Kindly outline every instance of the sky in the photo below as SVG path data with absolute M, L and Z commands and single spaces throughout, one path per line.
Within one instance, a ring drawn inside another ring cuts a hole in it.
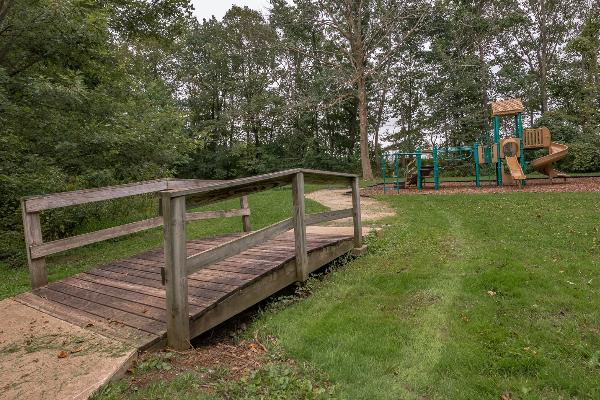
M 265 13 L 269 5 L 269 0 L 192 0 L 195 9 L 194 14 L 201 22 L 203 18 L 209 19 L 214 15 L 217 19 L 221 19 L 224 15 L 234 4 L 242 7 L 245 6 L 260 11 L 261 13 Z

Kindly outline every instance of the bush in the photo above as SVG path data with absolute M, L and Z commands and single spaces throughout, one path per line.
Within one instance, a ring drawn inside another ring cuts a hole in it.
M 596 138 L 585 142 L 574 143 L 569 145 L 568 155 L 560 164 L 560 168 L 561 168 L 568 172 L 577 172 L 581 173 L 590 172 L 595 172 L 600 171 L 600 138 Z

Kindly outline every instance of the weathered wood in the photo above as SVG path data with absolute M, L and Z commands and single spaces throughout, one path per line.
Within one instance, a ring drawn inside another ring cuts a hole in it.
M 159 321 L 149 318 L 131 314 L 105 305 L 59 292 L 46 287 L 35 289 L 34 293 L 44 298 L 100 317 L 109 322 L 122 324 L 151 334 L 162 335 L 165 330 L 165 326 L 164 322 Z
M 293 212 L 294 230 L 295 250 L 297 279 L 300 281 L 305 281 L 308 277 L 308 262 L 306 244 L 305 204 L 304 197 L 304 174 L 300 172 L 294 175 L 292 182 Z
M 163 224 L 163 218 L 161 216 L 153 218 L 122 225 L 84 234 L 31 246 L 31 257 L 35 259 L 71 249 L 131 234 L 158 227 Z M 229 210 L 208 211 L 204 212 L 186 213 L 186 221 L 192 221 L 199 220 L 245 216 L 250 214 L 250 209 L 233 209 Z
M 358 248 L 362 247 L 362 227 L 361 218 L 360 197 L 360 193 L 359 178 L 355 177 L 352 181 L 352 193 L 353 215 L 354 239 L 354 247 Z
M 287 219 L 278 223 L 233 240 L 206 251 L 201 252 L 192 256 L 187 259 L 187 274 L 191 274 L 206 266 L 220 261 L 240 253 L 249 248 L 272 238 L 278 234 L 286 231 L 292 228 L 292 219 Z
M 135 222 L 84 234 L 32 246 L 31 253 L 33 258 L 37 258 L 79 247 L 114 238 L 131 234 L 158 227 L 163 224 L 163 217 L 156 217 L 149 219 Z
M 150 346 L 160 339 L 160 336 L 123 325 L 114 323 L 96 315 L 44 298 L 30 292 L 23 293 L 13 298 L 16 301 L 31 308 L 50 315 L 80 327 L 123 342 L 128 343 L 142 350 Z
M 163 195 L 164 237 L 164 245 L 166 297 L 167 345 L 179 351 L 191 347 L 188 312 L 188 284 L 186 266 L 186 260 L 187 256 L 186 249 L 185 212 L 186 208 L 185 197 L 170 198 Z
M 190 325 L 192 337 L 198 336 L 226 320 L 284 288 L 297 281 L 297 267 L 294 259 L 286 262 L 279 268 L 273 270 L 252 283 L 217 303 L 212 308 L 208 308 L 193 318 Z M 312 272 L 350 251 L 354 245 L 351 240 L 347 239 L 319 249 L 308 254 L 307 271 Z
M 209 204 L 266 190 L 290 184 L 292 179 L 296 174 L 301 172 L 307 177 L 306 181 L 313 183 L 347 183 L 357 175 L 302 169 L 293 169 L 284 171 L 244 178 L 237 179 L 203 187 L 178 190 L 169 190 L 164 193 L 172 197 L 181 196 L 190 196 L 194 204 L 201 205 Z
M 27 212 L 25 204 L 23 200 L 21 203 L 25 242 L 26 246 L 26 251 L 29 269 L 31 286 L 35 289 L 48 283 L 48 278 L 46 265 L 44 258 L 35 257 L 32 253 L 33 248 L 43 244 L 40 217 L 38 212 Z
M 88 189 L 59 193 L 29 197 L 25 199 L 26 209 L 29 212 L 34 212 L 51 209 L 113 199 L 143 194 L 156 192 L 167 189 L 167 181 L 163 179 L 157 180 L 105 187 L 92 189 Z
M 244 217 L 250 215 L 250 209 L 231 209 L 229 210 L 206 211 L 202 212 L 186 213 L 186 221 L 190 221 L 210 219 L 221 218 L 237 217 L 241 216 Z
M 319 213 L 315 213 L 306 215 L 305 220 L 305 225 L 316 225 L 325 222 L 345 218 L 353 217 L 353 208 L 348 209 L 329 211 Z
M 241 196 L 240 199 L 240 208 L 243 210 L 247 210 L 248 214 L 242 216 L 242 221 L 243 231 L 246 232 L 250 232 L 252 231 L 250 218 L 250 212 L 248 198 L 247 196 Z

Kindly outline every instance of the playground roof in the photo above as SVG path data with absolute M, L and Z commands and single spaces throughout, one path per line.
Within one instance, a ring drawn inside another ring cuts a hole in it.
M 510 99 L 494 102 L 492 102 L 492 116 L 507 116 L 514 115 L 520 112 L 524 112 L 524 107 L 520 99 Z

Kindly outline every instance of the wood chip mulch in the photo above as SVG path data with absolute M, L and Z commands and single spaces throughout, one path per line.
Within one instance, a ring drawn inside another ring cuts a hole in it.
M 566 183 L 561 179 L 556 179 L 551 184 L 549 179 L 534 179 L 528 180 L 524 188 L 515 185 L 498 187 L 493 182 L 483 182 L 480 188 L 475 187 L 474 183 L 466 182 L 442 182 L 438 191 L 433 190 L 433 184 L 427 183 L 425 188 L 421 191 L 418 191 L 415 186 L 408 189 L 401 188 L 398 193 L 394 188 L 392 184 L 387 184 L 387 188 L 386 195 L 429 195 L 433 194 L 438 195 L 464 193 L 474 194 L 493 193 L 522 192 L 541 192 L 545 193 L 558 192 L 600 192 L 600 177 L 582 177 L 578 178 L 567 178 Z M 362 189 L 361 194 L 365 196 L 370 196 L 383 195 L 383 185 L 379 185 L 372 187 Z

